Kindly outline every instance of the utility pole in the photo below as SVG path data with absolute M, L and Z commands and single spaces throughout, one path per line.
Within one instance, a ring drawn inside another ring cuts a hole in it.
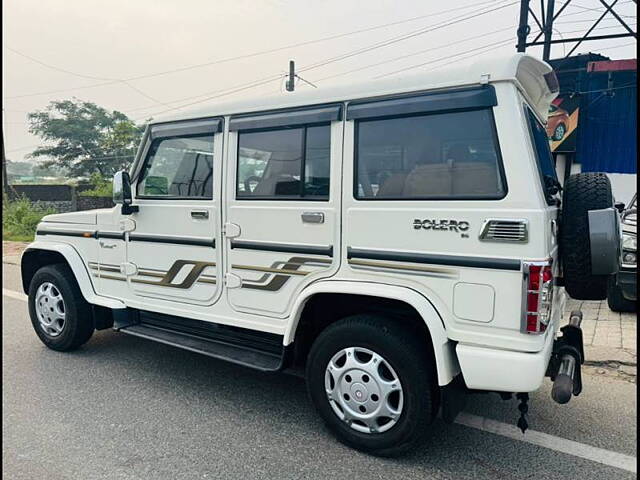
M 3 119 L 2 130 L 1 140 L 2 146 L 2 175 L 3 191 L 3 195 L 8 197 L 9 193 L 9 188 L 7 170 L 7 161 L 5 153 L 4 134 L 4 108 L 2 111 L 3 116 L 2 121 Z
M 546 18 L 544 24 L 544 36 L 543 57 L 543 61 L 547 62 L 550 60 L 551 46 L 551 42 L 553 30 L 554 10 L 554 6 L 555 0 L 547 0 L 547 7 Z
M 518 43 L 517 46 L 517 52 L 525 52 L 526 48 L 526 43 L 527 37 L 530 32 L 530 28 L 528 24 L 529 4 L 529 0 L 521 0 L 520 6 L 519 25 L 517 32 Z
M 609 3 L 605 0 L 599 0 L 604 8 L 599 17 L 593 20 L 593 24 L 582 35 L 568 38 L 553 39 L 553 25 L 563 13 L 568 6 L 572 4 L 573 0 L 563 0 L 557 10 L 555 6 L 555 0 L 541 0 L 538 7 L 529 0 L 520 0 L 520 11 L 519 24 L 517 32 L 517 52 L 525 52 L 528 46 L 543 46 L 543 61 L 550 61 L 551 46 L 559 44 L 573 44 L 565 56 L 569 57 L 583 42 L 628 37 L 637 38 L 637 32 L 613 9 L 620 0 L 614 0 Z M 615 19 L 623 30 L 617 33 L 597 34 L 593 33 L 604 18 L 610 15 Z M 531 29 L 529 25 L 529 19 L 535 23 L 534 27 L 540 30 L 534 34 L 534 39 L 528 40 Z

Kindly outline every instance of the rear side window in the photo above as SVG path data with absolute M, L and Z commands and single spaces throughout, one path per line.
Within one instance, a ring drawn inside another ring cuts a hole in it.
M 155 140 L 152 144 L 137 187 L 137 196 L 141 198 L 147 197 L 158 198 L 186 198 L 213 199 L 212 187 L 213 183 L 213 135 L 199 135 L 201 136 L 175 137 Z
M 237 199 L 294 199 L 327 200 L 329 195 L 330 161 L 330 125 L 243 132 L 239 132 L 238 144 Z
M 547 133 L 544 126 L 538 120 L 530 109 L 526 107 L 527 111 L 528 121 L 537 163 L 540 174 L 548 205 L 554 203 L 553 195 L 549 194 L 549 186 L 558 185 L 557 173 L 555 167 L 555 163 L 551 151 Z
M 368 200 L 453 199 L 499 199 L 505 196 L 507 190 L 496 136 L 493 116 L 490 109 L 464 111 L 405 117 L 357 121 L 355 198 Z

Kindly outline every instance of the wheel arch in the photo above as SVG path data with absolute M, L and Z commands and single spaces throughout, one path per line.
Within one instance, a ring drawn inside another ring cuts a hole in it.
M 21 259 L 21 273 L 23 290 L 28 295 L 31 281 L 37 270 L 46 265 L 62 263 L 67 265 L 73 273 L 83 296 L 88 303 L 113 309 L 125 308 L 124 304 L 117 300 L 97 295 L 94 289 L 90 276 L 80 255 L 72 245 L 44 242 L 32 242 L 24 252 Z
M 409 288 L 370 282 L 334 281 L 329 280 L 313 284 L 302 291 L 294 303 L 291 319 L 286 329 L 283 341 L 285 345 L 290 345 L 298 339 L 301 331 L 309 321 L 309 310 L 315 299 L 325 298 L 330 294 L 332 302 L 357 297 L 370 299 L 373 305 L 384 303 L 405 309 L 404 313 L 414 312 L 427 333 L 425 340 L 429 342 L 434 358 L 439 386 L 446 385 L 459 373 L 460 369 L 455 352 L 454 344 L 448 339 L 443 322 L 437 311 L 428 299 L 418 292 Z M 321 327 L 319 331 L 340 318 L 336 317 Z M 311 340 L 317 336 L 319 330 Z

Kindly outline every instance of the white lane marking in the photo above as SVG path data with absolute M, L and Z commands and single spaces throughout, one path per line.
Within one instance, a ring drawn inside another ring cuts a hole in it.
M 455 423 L 472 428 L 499 435 L 516 440 L 532 444 L 613 467 L 637 473 L 637 461 L 636 457 L 595 447 L 530 429 L 524 434 L 515 426 L 463 412 L 458 415 Z
M 3 296 L 7 296 L 11 298 L 23 301 L 27 301 L 28 297 L 28 296 L 23 293 L 3 288 L 2 291 Z

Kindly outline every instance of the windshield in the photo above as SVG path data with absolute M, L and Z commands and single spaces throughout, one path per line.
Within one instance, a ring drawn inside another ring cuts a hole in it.
M 559 184 L 555 167 L 555 162 L 552 156 L 547 134 L 544 126 L 540 123 L 531 110 L 527 107 L 528 120 L 532 139 L 532 143 L 535 151 L 538 168 L 541 178 L 542 184 L 548 204 L 552 205 L 556 203 L 553 190 L 557 190 Z

